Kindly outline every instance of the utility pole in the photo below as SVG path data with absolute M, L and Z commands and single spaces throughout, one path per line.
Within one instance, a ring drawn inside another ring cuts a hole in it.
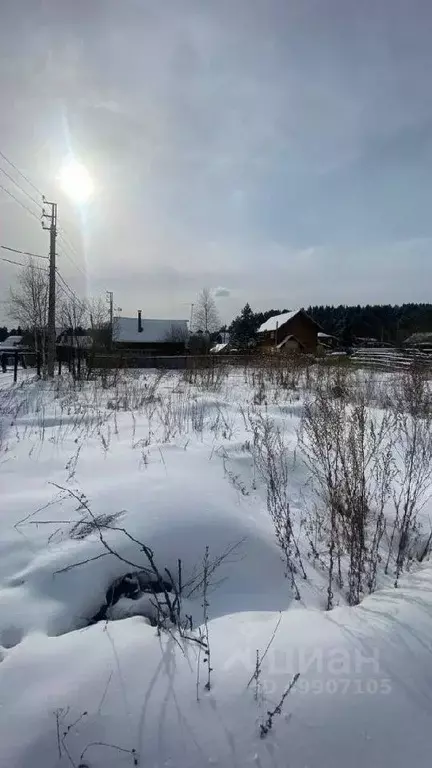
M 113 292 L 111 291 L 106 291 L 107 297 L 109 301 L 110 332 L 109 337 L 109 346 L 110 350 L 112 349 L 113 341 Z
M 50 231 L 49 270 L 48 314 L 48 334 L 47 357 L 47 372 L 49 377 L 53 377 L 54 373 L 56 354 L 56 329 L 55 325 L 56 305 L 56 248 L 57 226 L 57 203 L 47 201 L 43 197 L 43 201 L 45 205 L 51 206 L 51 213 L 46 213 L 43 209 L 42 220 L 42 228 Z M 44 219 L 49 219 L 49 224 L 45 223 Z

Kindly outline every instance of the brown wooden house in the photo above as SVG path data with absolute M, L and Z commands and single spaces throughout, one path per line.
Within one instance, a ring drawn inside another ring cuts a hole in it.
M 258 349 L 265 352 L 302 352 L 315 354 L 317 350 L 317 336 L 321 328 L 302 308 L 272 317 L 260 326 L 257 333 L 258 343 Z

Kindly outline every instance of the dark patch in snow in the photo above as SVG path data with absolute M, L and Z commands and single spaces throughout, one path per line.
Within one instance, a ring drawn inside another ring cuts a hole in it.
M 1 632 L 0 637 L 0 645 L 7 649 L 13 648 L 21 642 L 23 635 L 23 633 L 21 629 L 14 627 L 8 627 Z
M 127 598 L 131 600 L 137 600 L 144 594 L 160 594 L 166 592 L 172 592 L 172 587 L 170 583 L 150 576 L 144 571 L 128 573 L 114 581 L 107 590 L 105 603 L 101 606 L 98 612 L 90 619 L 89 624 L 94 624 L 100 621 L 105 621 L 108 617 L 107 612 L 113 606 L 122 598 Z

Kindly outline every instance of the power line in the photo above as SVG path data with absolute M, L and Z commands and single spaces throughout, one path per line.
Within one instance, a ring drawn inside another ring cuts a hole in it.
M 0 156 L 31 186 L 34 191 L 44 199 L 44 196 L 42 192 L 16 165 L 0 150 Z M 67 248 L 78 256 L 80 255 L 63 228 L 58 228 L 58 238 L 61 238 L 64 242 L 64 247 Z M 41 205 L 28 192 L 21 187 L 15 179 L 7 173 L 4 169 L 0 168 L 1 171 L 25 194 L 38 206 Z M 0 188 L 5 192 L 36 218 L 38 218 L 36 214 L 31 209 L 26 206 L 8 190 L 0 184 Z M 86 278 L 87 277 L 85 273 L 75 261 L 71 255 L 70 256 L 65 249 L 64 254 L 81 274 Z
M 23 267 L 27 266 L 26 265 L 19 262 L 13 261 L 13 260 L 2 257 L 0 257 L 2 261 L 6 262 Z
M 46 201 L 44 197 L 44 201 L 51 209 L 50 213 L 46 213 L 43 209 L 42 218 L 42 225 L 43 229 L 49 231 L 50 239 L 48 281 L 48 319 L 47 370 L 48 376 L 52 378 L 54 373 L 56 354 L 56 332 L 55 323 L 56 301 L 56 248 L 57 226 L 57 203 Z M 49 224 L 44 221 L 48 219 Z
M 71 299 L 71 296 L 65 288 L 60 282 L 57 282 L 57 288 L 62 291 L 63 294 L 69 299 Z M 58 277 L 59 277 L 58 273 L 57 276 Z
M 0 149 L 0 156 L 23 178 L 34 190 L 36 192 L 43 198 L 44 196 L 40 189 L 39 190 L 28 177 L 23 173 L 20 170 Z
M 80 299 L 74 291 L 68 284 L 61 274 L 57 267 L 56 272 L 57 276 L 63 285 L 58 286 L 65 292 L 66 288 L 69 293 L 69 298 L 72 298 L 79 304 L 83 307 L 85 307 L 85 303 Z
M 64 287 L 75 298 L 75 295 L 73 290 L 68 284 L 61 274 L 58 268 L 56 268 L 56 273 L 58 278 L 61 282 Z
M 79 252 L 73 244 L 68 234 L 63 227 L 59 227 L 58 234 L 58 238 L 63 241 L 63 247 L 65 250 L 65 255 L 80 273 L 86 278 L 88 278 L 86 274 L 76 262 L 74 258 L 70 252 L 72 252 L 75 256 L 79 258 L 80 256 Z
M 71 255 L 65 250 L 61 251 L 57 249 L 58 255 L 63 256 L 68 259 L 73 266 L 79 271 L 84 278 L 87 278 L 86 274 L 79 266 L 75 261 Z
M 1 172 L 20 189 L 22 193 L 26 195 L 33 203 L 39 207 L 42 207 L 41 202 L 38 201 L 29 193 L 14 179 L 12 175 L 11 175 L 1 167 L 0 168 L 0 172 Z
M 37 221 L 40 221 L 40 217 L 26 205 L 21 201 L 12 193 L 6 188 L 4 187 L 0 184 L 0 189 L 1 189 L 20 205 L 23 209 L 27 210 Z
M 79 254 L 77 250 L 73 244 L 68 234 L 65 230 L 64 228 L 59 228 L 59 237 L 64 240 L 65 244 L 78 256 Z
M 9 251 L 19 254 L 28 256 L 33 257 L 49 260 L 49 257 L 47 256 L 42 255 L 20 250 L 10 247 L 4 245 L 0 245 L 0 248 Z
M 67 283 L 57 269 L 57 274 L 58 278 L 60 278 L 62 285 L 69 292 L 69 296 L 74 299 L 77 303 L 82 305 L 84 307 L 85 305 L 83 301 L 79 299 L 79 298 L 72 288 Z
M 85 303 L 81 302 L 74 294 L 71 295 L 65 288 L 65 287 L 57 281 L 57 289 L 61 290 L 64 295 L 69 301 L 73 301 L 75 306 L 83 312 L 85 312 L 87 308 Z
M 27 267 L 28 265 L 29 264 L 25 264 L 2 257 L 0 257 L 0 260 L 19 266 L 23 267 Z M 47 270 L 46 269 L 42 267 L 38 267 L 37 265 L 32 265 L 32 268 L 41 270 L 45 272 Z

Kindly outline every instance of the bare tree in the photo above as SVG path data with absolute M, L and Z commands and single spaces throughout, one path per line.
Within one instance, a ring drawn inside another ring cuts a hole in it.
M 10 317 L 19 322 L 20 325 L 32 335 L 35 351 L 42 352 L 43 361 L 45 365 L 45 345 L 47 330 L 48 298 L 48 273 L 42 268 L 35 264 L 34 260 L 30 259 L 19 273 L 16 286 L 10 289 L 7 310 Z
M 100 298 L 90 299 L 88 303 L 88 309 L 91 333 L 94 346 L 103 349 L 110 349 L 112 340 L 116 338 L 116 322 L 114 319 L 113 328 L 111 326 L 108 307 L 104 299 Z
M 216 304 L 213 296 L 209 288 L 203 288 L 199 295 L 195 306 L 194 319 L 194 324 L 196 332 L 200 330 L 206 333 L 213 333 L 220 328 L 221 322 Z
M 72 373 L 74 378 L 79 377 L 81 370 L 81 360 L 85 358 L 90 340 L 87 335 L 88 319 L 88 306 L 86 301 L 83 301 L 73 294 L 69 295 L 65 294 L 57 304 L 56 322 L 62 331 L 60 343 L 63 350 L 58 349 L 59 359 L 68 363 L 69 369 Z
M 165 341 L 173 343 L 186 343 L 188 336 L 188 331 L 186 327 L 182 324 L 177 323 L 173 322 L 170 328 L 165 337 Z
M 72 334 L 76 333 L 77 329 L 85 329 L 88 324 L 88 306 L 86 302 L 80 300 L 74 296 L 66 297 L 60 302 L 58 312 L 58 321 L 61 328 L 68 331 Z

